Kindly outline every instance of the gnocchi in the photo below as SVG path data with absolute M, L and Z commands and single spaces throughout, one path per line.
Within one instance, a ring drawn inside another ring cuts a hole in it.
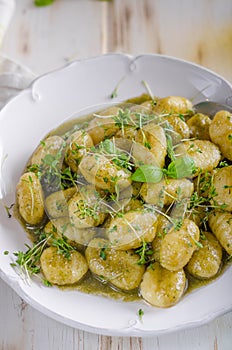
M 138 287 L 140 284 L 145 268 L 143 265 L 137 265 L 137 255 L 133 251 L 129 250 L 124 251 L 120 250 L 115 250 L 111 248 L 110 242 L 105 239 L 96 238 L 90 242 L 85 253 L 88 264 L 91 271 L 102 279 L 108 281 L 113 285 L 123 290 L 132 290 Z
M 25 172 L 20 178 L 17 187 L 17 201 L 19 209 L 20 214 L 27 224 L 36 225 L 40 224 L 42 222 L 44 215 L 44 201 L 42 187 L 36 175 L 32 172 Z
M 212 122 L 209 128 L 209 134 L 212 141 L 213 142 L 218 145 L 220 149 L 223 156 L 230 160 L 232 160 L 232 114 L 226 111 L 219 111 L 214 117 Z
M 208 232 L 203 232 L 203 235 L 199 242 L 203 245 L 194 252 L 191 258 L 186 267 L 188 272 L 192 275 L 198 278 L 206 279 L 214 277 L 218 272 L 220 268 L 222 260 L 222 247 L 216 238 L 212 233 Z
M 143 299 L 155 307 L 169 307 L 179 302 L 194 280 L 210 280 L 221 272 L 221 268 L 232 255 L 232 172 L 231 115 L 224 111 L 218 112 L 213 119 L 206 115 L 194 114 L 192 101 L 180 96 L 167 96 L 151 100 L 147 94 L 85 117 L 72 122 L 52 131 L 40 144 L 30 158 L 16 188 L 17 210 L 22 223 L 31 234 L 36 250 L 36 268 L 47 283 L 59 286 L 72 285 L 80 290 L 85 283 L 91 293 L 97 293 L 93 286 L 107 284 L 107 289 L 122 295 Z M 36 273 L 33 269 L 27 275 Z
M 83 255 L 77 251 L 73 251 L 68 258 L 58 252 L 57 248 L 52 246 L 45 249 L 42 254 L 40 260 L 42 270 L 46 278 L 50 283 L 60 285 L 67 285 L 76 283 L 86 274 L 88 270 L 88 266 L 86 261 Z
M 152 305 L 158 307 L 169 307 L 177 303 L 183 294 L 185 290 L 186 284 L 186 278 L 185 273 L 183 269 L 176 271 L 171 271 L 164 268 L 156 261 L 152 266 L 148 267 L 144 274 L 142 282 L 140 287 L 140 291 L 143 298 Z

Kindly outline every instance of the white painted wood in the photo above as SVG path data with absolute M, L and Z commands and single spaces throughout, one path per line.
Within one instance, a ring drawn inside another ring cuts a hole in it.
M 41 74 L 64 65 L 68 61 L 77 58 L 83 58 L 113 51 L 121 51 L 131 53 L 137 53 L 156 52 L 175 56 L 201 64 L 221 74 L 232 82 L 232 4 L 231 0 L 191 0 L 187 1 L 179 0 L 114 0 L 108 3 L 95 0 L 57 0 L 52 6 L 41 8 L 34 7 L 33 0 L 16 0 L 16 8 L 14 16 L 3 42 L 1 51 L 31 69 L 36 74 Z M 232 350 L 232 313 L 223 316 L 201 327 L 165 335 L 148 338 L 134 338 L 108 337 L 84 332 L 62 324 L 42 314 L 27 304 L 4 282 L 0 280 L 0 350 L 40 350 L 44 349 L 59 350 L 169 350 Z
M 0 287 L 0 295 L 1 305 L 0 312 L 1 316 L 0 327 L 0 350 L 40 350 L 44 349 L 65 350 L 69 349 L 88 350 L 149 350 L 153 349 L 162 350 L 174 349 L 203 350 L 231 350 L 232 338 L 232 314 L 227 314 L 200 328 L 196 328 L 161 336 L 148 338 L 129 338 L 100 336 L 69 327 L 51 319 L 32 308 L 28 305 L 1 280 Z

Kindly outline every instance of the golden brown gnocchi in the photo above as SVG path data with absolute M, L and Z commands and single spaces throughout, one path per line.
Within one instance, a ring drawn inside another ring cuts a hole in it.
M 78 170 L 78 166 L 81 160 L 88 150 L 93 146 L 93 142 L 91 137 L 90 136 L 87 132 L 82 130 L 78 130 L 71 135 L 67 142 L 67 145 L 65 155 L 65 162 L 69 165 L 72 170 L 72 171 L 77 172 Z
M 33 154 L 30 161 L 31 164 L 41 165 L 46 155 L 55 155 L 63 149 L 64 141 L 61 137 L 56 135 L 52 135 L 47 138 L 43 141 L 42 141 Z
M 140 292 L 143 298 L 152 305 L 158 307 L 169 307 L 175 304 L 179 301 L 183 294 L 185 290 L 186 284 L 186 277 L 183 269 L 176 271 L 171 271 L 164 268 L 157 262 L 152 265 L 153 266 L 148 267 L 144 275 L 140 288 Z
M 26 172 L 21 176 L 17 185 L 17 203 L 19 208 L 19 212 L 22 217 L 25 221 L 27 223 L 32 225 L 36 225 L 40 224 L 43 219 L 44 215 L 44 201 L 42 187 L 38 178 L 33 172 Z
M 209 225 L 213 233 L 217 238 L 219 241 L 221 245 L 230 256 L 232 253 L 232 213 L 215 211 L 217 212 L 212 212 L 209 217 Z
M 162 127 L 156 124 L 152 123 L 150 123 L 139 130 L 135 137 L 135 142 L 139 144 L 141 144 L 149 150 L 154 156 L 154 160 L 155 164 L 161 167 L 164 167 L 165 157 L 167 153 L 167 147 L 165 133 Z M 136 158 L 136 153 L 134 152 L 133 156 Z
M 232 166 L 229 166 L 218 169 L 216 169 L 213 175 L 213 187 L 215 192 L 215 196 L 214 196 L 212 201 L 211 202 L 215 203 L 216 201 L 216 205 L 220 208 L 230 212 L 232 211 Z
M 46 197 L 45 204 L 45 209 L 49 218 L 56 218 L 63 217 L 68 215 L 68 200 L 78 191 L 77 187 L 71 187 L 64 190 L 58 191 L 53 193 Z
M 222 265 L 232 257 L 232 168 L 230 155 L 231 147 L 231 115 L 224 111 L 217 113 L 212 121 L 207 115 L 193 114 L 191 101 L 181 96 L 168 96 L 152 100 L 146 95 L 92 114 L 71 123 L 51 132 L 40 144 L 32 155 L 17 185 L 16 193 L 19 215 L 26 229 L 30 228 L 36 251 L 36 268 L 27 271 L 27 276 L 40 270 L 46 282 L 58 285 L 72 285 L 78 283 L 78 289 L 85 288 L 92 293 L 97 293 L 98 287 L 107 284 L 107 289 L 126 297 L 142 298 L 155 307 L 170 307 L 181 299 L 192 280 L 211 279 L 220 273 Z M 220 137 L 216 136 L 221 125 Z
M 201 113 L 198 113 L 194 115 L 189 119 L 187 120 L 187 124 L 189 128 L 189 134 L 190 138 L 196 138 L 202 140 L 210 140 L 209 129 L 212 122 L 211 118 L 208 116 Z
M 192 275 L 198 278 L 202 279 L 206 279 L 214 277 L 218 272 L 220 268 L 222 261 L 222 248 L 220 244 L 214 235 L 209 232 L 203 232 L 203 234 L 199 241 L 201 245 L 193 254 L 191 258 L 186 267 L 188 272 Z
M 59 253 L 57 247 L 47 247 L 43 252 L 40 259 L 41 267 L 43 273 L 48 281 L 53 284 L 61 285 L 65 285 L 77 283 L 84 276 L 88 270 L 88 266 L 84 256 L 80 253 L 74 250 L 71 252 L 69 257 L 67 258 L 62 254 Z
M 116 192 L 118 188 L 122 190 L 129 186 L 131 183 L 130 176 L 130 172 L 125 169 L 122 169 L 111 163 L 109 159 L 108 159 L 103 155 L 95 155 L 89 154 L 84 157 L 79 165 L 79 169 L 82 174 L 87 181 L 92 184 L 101 189 L 110 191 L 111 192 Z
M 211 140 L 217 145 L 218 145 L 223 156 L 230 160 L 232 160 L 232 114 L 226 111 L 219 111 L 214 117 L 209 129 L 209 132 Z
M 124 214 L 112 219 L 109 226 L 107 230 L 107 234 L 111 245 L 114 249 L 126 250 L 140 247 L 143 242 L 151 242 L 154 238 L 156 233 L 157 223 L 157 215 L 147 210 L 141 209 L 137 209 L 139 210 L 129 211 Z
M 193 159 L 196 169 L 193 176 L 195 176 L 201 172 L 205 173 L 213 170 L 219 163 L 221 159 L 221 154 L 219 149 L 216 145 L 211 142 L 207 140 L 192 140 L 190 141 L 185 141 L 183 142 L 175 148 L 175 152 L 177 156 L 182 156 L 186 155 L 191 157 Z
M 194 189 L 193 183 L 187 179 L 164 179 L 157 183 L 144 183 L 141 188 L 140 193 L 141 196 L 146 203 L 151 204 L 157 205 L 162 207 L 165 205 L 169 205 L 175 201 L 179 201 L 185 198 L 189 198 L 192 194 Z
M 157 101 L 155 108 L 155 110 L 159 112 L 159 113 L 176 114 L 187 114 L 192 112 L 193 106 L 191 101 L 183 97 L 177 96 L 167 96 L 169 97 L 159 98 Z
M 92 119 L 88 126 L 88 133 L 92 139 L 94 144 L 94 145 L 98 144 L 106 138 L 108 138 L 114 136 L 119 130 L 120 129 L 118 125 L 116 125 L 114 117 L 118 114 L 120 108 L 116 107 L 110 107 L 97 115 L 94 119 Z
M 137 262 L 138 261 L 137 256 L 133 251 L 129 250 L 124 251 L 120 250 L 116 250 L 112 249 L 109 241 L 105 239 L 100 238 L 96 238 L 90 242 L 85 252 L 87 261 L 89 265 L 90 270 L 100 278 L 100 279 L 108 281 L 111 284 L 123 290 L 132 290 L 138 287 L 141 281 L 145 268 L 143 265 L 138 265 Z
M 200 234 L 198 226 L 191 220 L 185 219 L 182 224 L 180 228 L 173 227 L 171 231 L 165 236 L 161 243 L 160 250 L 160 262 L 161 266 L 171 271 L 176 271 L 184 267 L 189 261 L 192 255 L 197 248 L 197 244 L 200 238 Z
M 82 190 L 74 195 L 68 202 L 68 210 L 71 223 L 73 227 L 78 229 L 82 229 L 90 227 L 98 226 L 103 223 L 105 218 L 105 214 L 102 209 L 102 205 L 100 203 L 100 196 L 97 191 L 93 190 L 92 186 L 88 186 L 85 190 L 87 191 Z

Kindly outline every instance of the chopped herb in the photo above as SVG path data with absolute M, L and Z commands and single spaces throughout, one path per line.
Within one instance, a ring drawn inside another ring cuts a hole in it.
M 144 144 L 144 146 L 150 150 L 151 148 L 151 146 L 149 142 L 147 141 L 145 141 Z
M 105 246 L 101 248 L 100 253 L 100 257 L 105 261 L 107 256 L 106 253 L 106 251 L 107 247 Z

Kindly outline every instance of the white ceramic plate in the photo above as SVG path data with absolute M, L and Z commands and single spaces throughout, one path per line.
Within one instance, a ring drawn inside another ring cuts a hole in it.
M 20 225 L 13 217 L 9 219 L 3 204 L 8 206 L 15 202 L 15 187 L 26 162 L 32 151 L 49 131 L 60 124 L 71 115 L 88 107 L 111 102 L 117 102 L 139 95 L 146 91 L 142 81 L 146 81 L 154 94 L 158 96 L 177 95 L 186 96 L 196 102 L 209 98 L 216 101 L 225 103 L 232 94 L 232 87 L 226 80 L 210 71 L 196 65 L 173 58 L 157 55 L 143 55 L 134 57 L 118 54 L 112 54 L 81 61 L 76 61 L 60 70 L 45 75 L 34 81 L 31 87 L 21 93 L 7 104 L 0 114 L 0 196 L 1 200 L 0 211 L 0 275 L 19 295 L 35 308 L 61 322 L 88 331 L 110 335 L 139 336 L 148 336 L 176 330 L 202 324 L 232 309 L 232 297 L 231 290 L 232 268 L 228 268 L 217 280 L 204 287 L 184 296 L 178 304 L 168 309 L 157 309 L 142 302 L 122 302 L 85 294 L 75 291 L 63 291 L 54 287 L 48 288 L 36 282 L 28 285 L 21 279 L 10 265 L 15 251 L 25 250 L 25 242 L 29 243 L 27 236 Z M 112 101 L 110 95 L 119 82 L 118 96 Z M 138 311 L 141 307 L 145 311 L 141 322 L 138 317 Z M 10 251 L 9 255 L 4 255 L 4 251 Z

